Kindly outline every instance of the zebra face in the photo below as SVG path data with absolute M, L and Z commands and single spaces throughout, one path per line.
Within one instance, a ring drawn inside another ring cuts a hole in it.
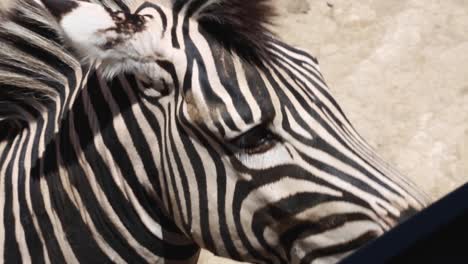
M 244 13 L 235 9 L 235 2 L 243 8 L 261 8 L 265 1 L 174 1 L 172 8 L 146 2 L 133 13 L 112 11 L 99 5 L 82 2 L 42 0 L 59 21 L 71 45 L 90 61 L 97 61 L 105 75 L 112 77 L 123 72 L 136 74 L 139 79 L 142 106 L 155 112 L 155 119 L 168 131 L 158 130 L 160 157 L 156 165 L 165 181 L 172 182 L 174 187 L 162 186 L 161 201 L 181 229 L 200 245 L 225 256 L 262 263 L 309 263 L 323 258 L 326 263 L 335 261 L 392 227 L 406 214 L 422 208 L 422 202 L 410 185 L 378 158 L 357 134 L 328 90 L 315 59 L 303 51 L 291 47 L 275 39 L 247 17 L 231 17 Z M 219 246 L 213 241 L 224 241 Z M 153 93 L 154 89 L 166 93 Z M 242 24 L 243 19 L 250 23 Z

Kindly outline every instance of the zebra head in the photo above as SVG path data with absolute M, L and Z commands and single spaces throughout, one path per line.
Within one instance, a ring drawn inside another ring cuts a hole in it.
M 142 134 L 159 142 L 149 142 L 155 153 L 142 153 L 156 160 L 157 175 L 159 204 L 185 234 L 199 245 L 226 257 L 259 263 L 310 263 L 318 259 L 328 262 L 336 261 L 389 229 L 424 206 L 424 200 L 412 185 L 380 159 L 355 131 L 326 86 L 315 58 L 276 39 L 266 28 L 271 15 L 270 1 L 225 0 L 221 1 L 173 1 L 164 5 L 160 1 L 146 2 L 132 10 L 116 11 L 98 4 L 68 0 L 43 0 L 44 4 L 59 22 L 69 42 L 87 62 L 96 63 L 107 78 L 112 78 L 123 72 L 136 75 L 133 85 L 138 88 L 139 104 L 153 115 L 158 128 L 141 127 Z

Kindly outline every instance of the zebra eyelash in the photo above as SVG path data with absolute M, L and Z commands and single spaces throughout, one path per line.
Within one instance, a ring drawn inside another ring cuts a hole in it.
M 234 146 L 240 153 L 253 155 L 258 154 L 266 153 L 277 145 L 280 141 L 279 136 L 275 134 L 265 125 L 260 125 L 251 129 L 239 136 L 229 141 L 230 145 Z

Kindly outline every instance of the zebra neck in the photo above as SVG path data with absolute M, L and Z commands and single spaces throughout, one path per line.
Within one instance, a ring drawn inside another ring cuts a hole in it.
M 43 131 L 41 123 L 33 123 L 13 140 L 3 143 L 0 161 L 0 192 L 5 194 L 5 198 L 0 199 L 0 219 L 5 219 L 0 230 L 0 258 L 28 263 L 32 262 L 32 258 L 53 260 L 59 262 L 107 263 L 111 260 L 116 263 L 145 262 L 154 263 L 166 259 L 189 261 L 196 259 L 199 248 L 185 236 L 161 208 L 154 181 L 148 179 L 156 177 L 149 172 L 144 173 L 141 168 L 148 166 L 147 155 L 138 156 L 139 147 L 132 148 L 127 138 L 134 137 L 135 121 L 126 123 L 130 101 L 122 101 L 129 96 L 122 93 L 125 89 L 117 87 L 111 91 L 95 76 L 91 76 L 89 86 L 79 94 L 71 111 L 63 121 L 60 130 L 44 148 L 42 155 L 38 155 L 41 146 L 37 131 Z

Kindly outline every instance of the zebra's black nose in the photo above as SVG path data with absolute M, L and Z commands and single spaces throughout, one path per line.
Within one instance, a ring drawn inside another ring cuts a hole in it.
M 74 9 L 78 7 L 78 3 L 76 1 L 70 0 L 41 0 L 42 2 L 49 11 L 54 16 L 59 20 L 65 15 L 69 13 Z

